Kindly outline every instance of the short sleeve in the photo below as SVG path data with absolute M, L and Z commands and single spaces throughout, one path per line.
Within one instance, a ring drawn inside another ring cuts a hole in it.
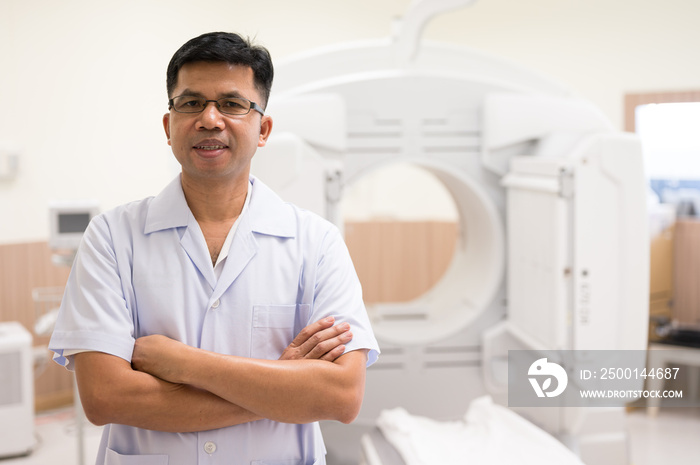
M 334 316 L 337 323 L 345 322 L 349 323 L 353 337 L 351 341 L 346 344 L 346 352 L 361 349 L 369 349 L 367 366 L 373 364 L 377 359 L 380 352 L 378 344 L 372 330 L 371 325 L 362 297 L 362 289 L 348 250 L 338 229 L 333 226 L 329 229 L 321 243 L 315 281 L 312 321 L 317 321 L 328 316 Z
M 103 216 L 98 216 L 91 222 L 84 235 L 68 280 L 54 331 L 48 347 L 54 352 L 54 360 L 69 369 L 73 370 L 72 355 L 64 355 L 64 351 L 98 351 L 117 356 L 130 362 L 134 344 L 134 326 L 132 314 L 127 305 L 123 290 L 121 275 L 129 270 L 121 270 L 115 253 L 114 241 L 108 224 Z

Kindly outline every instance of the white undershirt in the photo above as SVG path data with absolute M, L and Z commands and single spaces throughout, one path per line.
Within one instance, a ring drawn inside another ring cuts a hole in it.
M 251 195 L 252 185 L 249 181 L 246 198 L 241 212 L 229 231 L 218 257 L 214 269 L 215 276 L 218 281 L 225 265 L 225 261 L 228 256 L 233 237 L 238 227 L 241 218 L 246 211 L 247 211 Z M 63 356 L 66 357 L 79 353 L 89 351 L 87 350 L 63 350 Z

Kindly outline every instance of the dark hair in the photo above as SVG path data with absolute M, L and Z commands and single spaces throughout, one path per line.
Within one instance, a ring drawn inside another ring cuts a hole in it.
M 265 108 L 268 100 L 274 75 L 274 71 L 270 55 L 267 49 L 261 46 L 253 44 L 250 40 L 233 33 L 219 32 L 212 32 L 201 35 L 186 42 L 173 56 L 168 66 L 166 80 L 168 96 L 170 98 L 177 84 L 179 70 L 186 64 L 194 62 L 223 62 L 231 64 L 248 66 L 252 69 L 254 76 L 254 84 L 264 100 L 258 103 Z

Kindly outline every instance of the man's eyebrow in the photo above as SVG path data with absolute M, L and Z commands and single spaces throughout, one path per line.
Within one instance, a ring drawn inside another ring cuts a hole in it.
M 226 92 L 219 95 L 219 98 L 245 98 L 240 92 L 236 91 L 228 91 L 230 92 Z
M 177 95 L 180 96 L 189 96 L 200 97 L 204 97 L 204 95 L 202 93 L 191 90 L 187 88 Z
M 189 96 L 207 98 L 203 93 L 199 92 L 186 88 L 178 96 Z M 244 98 L 240 92 L 236 91 L 228 91 L 230 92 L 225 92 L 218 95 L 217 98 Z

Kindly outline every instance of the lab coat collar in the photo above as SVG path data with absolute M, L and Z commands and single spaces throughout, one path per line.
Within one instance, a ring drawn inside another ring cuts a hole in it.
M 171 181 L 159 195 L 153 198 L 149 206 L 145 223 L 144 233 L 149 234 L 153 232 L 173 228 L 187 226 L 191 213 L 187 204 L 181 184 L 179 175 Z
M 293 238 L 296 234 L 297 224 L 295 214 L 291 206 L 282 201 L 274 192 L 261 181 L 251 175 L 252 190 L 248 213 L 250 220 L 250 230 L 256 233 L 280 237 Z M 159 195 L 153 198 L 149 207 L 145 224 L 144 233 L 149 234 L 153 232 L 167 229 L 187 226 L 192 216 L 191 212 L 187 204 L 181 184 L 180 175 L 173 179 Z
M 280 197 L 261 181 L 255 177 L 251 175 L 252 189 L 251 198 L 249 208 L 249 212 L 251 223 L 251 230 L 256 233 L 280 237 L 294 238 L 296 234 L 297 225 L 296 216 L 292 207 L 283 201 Z

